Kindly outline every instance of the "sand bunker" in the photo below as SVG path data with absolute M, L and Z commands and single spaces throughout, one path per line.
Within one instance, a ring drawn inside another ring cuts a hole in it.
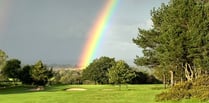
M 70 89 L 66 89 L 66 91 L 86 91 L 88 89 L 80 88 L 68 88 Z

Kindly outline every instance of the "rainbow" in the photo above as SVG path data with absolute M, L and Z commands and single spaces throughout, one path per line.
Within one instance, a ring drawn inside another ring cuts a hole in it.
M 83 68 L 87 67 L 88 66 L 90 62 L 92 62 L 96 55 L 95 55 L 100 43 L 103 36 L 104 34 L 105 36 L 105 30 L 106 32 L 109 22 L 110 24 L 110 19 L 112 16 L 118 3 L 121 0 L 106 0 L 106 2 L 100 13 L 97 18 L 94 24 L 88 33 L 88 38 L 86 42 L 81 55 L 78 63 L 78 67 Z

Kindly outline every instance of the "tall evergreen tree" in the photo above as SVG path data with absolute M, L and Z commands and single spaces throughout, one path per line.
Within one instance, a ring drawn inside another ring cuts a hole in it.
M 162 68 L 160 70 L 168 72 L 172 70 L 175 74 L 175 76 L 182 77 L 182 76 L 187 78 L 187 80 L 192 80 L 200 74 L 196 71 L 203 70 L 209 70 L 209 15 L 209 11 L 208 1 L 204 0 L 171 0 L 168 5 L 162 4 L 160 8 L 156 9 L 154 8 L 151 13 L 153 24 L 153 28 L 149 30 L 139 29 L 139 33 L 138 37 L 133 39 L 134 43 L 143 49 L 144 57 L 137 57 L 134 62 L 138 65 L 149 66 L 155 68 Z
M 52 70 L 49 70 L 46 65 L 43 64 L 42 61 L 38 61 L 35 65 L 32 66 L 31 72 L 31 76 L 33 80 L 35 85 L 39 85 L 43 86 L 47 84 L 49 80 L 53 75 Z

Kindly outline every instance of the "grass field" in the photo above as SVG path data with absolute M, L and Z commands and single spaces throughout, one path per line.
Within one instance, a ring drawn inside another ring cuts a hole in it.
M 155 94 L 162 92 L 165 89 L 162 89 L 162 85 L 129 85 L 127 89 L 124 85 L 120 91 L 117 86 L 105 85 L 59 85 L 61 86 L 56 86 L 48 87 L 43 91 L 35 92 L 30 91 L 29 92 L 30 88 L 24 87 L 17 87 L 4 89 L 0 89 L 0 103 L 200 103 L 199 101 L 192 99 L 194 100 L 186 100 L 175 102 L 176 101 L 159 102 L 155 102 Z M 81 91 L 77 90 L 71 91 L 66 91 L 67 88 L 80 88 L 87 89 Z

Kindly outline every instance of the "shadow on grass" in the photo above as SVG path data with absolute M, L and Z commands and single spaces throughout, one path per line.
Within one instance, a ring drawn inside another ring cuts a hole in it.
M 36 87 L 34 86 L 19 86 L 7 87 L 3 88 L 5 87 L 0 87 L 0 95 L 5 94 L 21 94 L 26 93 L 41 92 L 53 92 L 62 90 L 62 88 L 66 87 L 62 85 L 57 85 L 55 86 L 50 86 L 44 87 L 44 90 L 36 90 Z
M 27 93 L 32 92 L 30 91 L 29 91 L 31 87 L 19 86 L 13 86 L 15 87 L 10 87 L 0 88 L 0 94 L 14 94 Z

